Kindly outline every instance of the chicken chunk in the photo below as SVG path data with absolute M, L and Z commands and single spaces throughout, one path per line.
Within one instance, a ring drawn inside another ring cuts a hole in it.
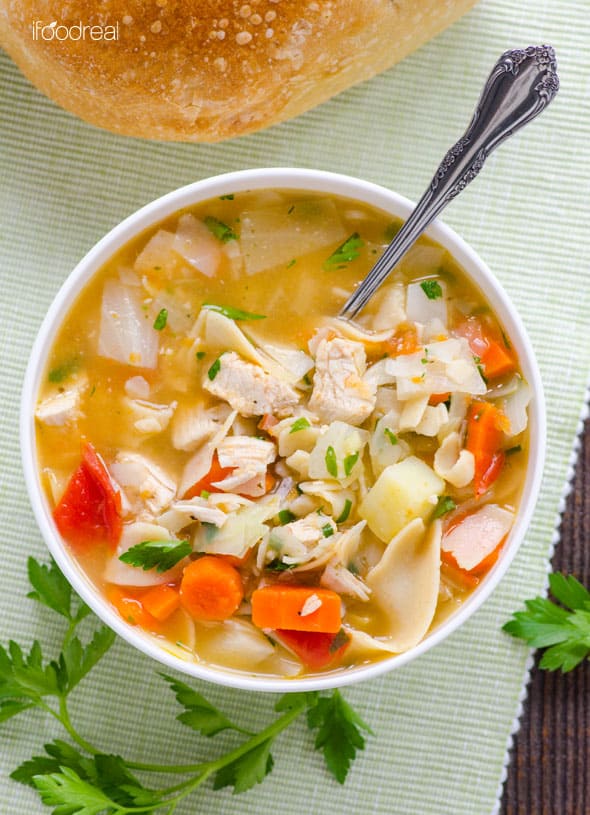
M 124 509 L 129 511 L 125 514 L 130 514 L 142 519 L 151 518 L 161 512 L 169 505 L 176 495 L 176 484 L 160 467 L 141 454 L 120 451 L 109 469 L 111 474 L 122 489 L 124 494 Z
M 62 426 L 75 422 L 79 417 L 80 413 L 79 409 L 81 397 L 88 386 L 88 377 L 84 373 L 73 381 L 66 390 L 58 391 L 44 399 L 38 406 L 35 412 L 36 419 L 49 426 Z
M 228 402 L 234 410 L 244 416 L 257 416 L 270 413 L 281 418 L 290 414 L 299 401 L 299 395 L 292 387 L 267 373 L 257 365 L 244 361 L 235 352 L 228 352 L 219 357 L 219 369 L 212 379 L 210 371 L 204 382 L 204 388 L 214 395 Z
M 322 339 L 317 347 L 313 391 L 309 403 L 309 409 L 318 415 L 323 422 L 339 420 L 355 425 L 361 424 L 374 409 L 376 396 L 376 384 L 362 379 L 367 365 L 363 344 L 337 337 L 332 339 Z
M 241 494 L 256 497 L 263 495 L 266 491 L 266 479 L 267 467 L 276 459 L 276 445 L 272 442 L 247 436 L 228 436 L 217 446 L 217 452 L 220 465 L 224 468 L 233 468 L 232 473 L 221 481 L 214 482 L 214 486 L 225 491 L 235 491 Z

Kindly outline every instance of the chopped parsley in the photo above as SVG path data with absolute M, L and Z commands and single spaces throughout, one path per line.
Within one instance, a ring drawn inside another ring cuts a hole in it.
M 386 427 L 385 429 L 384 427 L 384 433 L 392 445 L 396 445 L 399 441 L 397 436 L 391 429 Z
M 197 360 L 201 360 L 205 357 L 206 353 L 205 351 L 198 351 L 197 350 L 196 355 Z
M 221 357 L 218 357 L 212 364 L 208 370 L 207 375 L 210 381 L 213 381 L 219 372 L 221 365 Z
M 420 283 L 420 286 L 424 292 L 428 299 L 433 300 L 437 299 L 442 298 L 443 292 L 441 287 L 438 281 L 432 279 L 428 280 L 425 280 Z
M 322 533 L 325 538 L 326 538 L 330 537 L 334 535 L 334 530 L 331 524 L 327 522 L 322 528 Z
M 518 453 L 522 451 L 522 446 L 519 444 L 505 450 L 505 455 L 512 455 Z
M 210 303 L 203 303 L 202 308 L 217 312 L 233 320 L 256 320 L 265 319 L 267 315 L 258 314 L 242 310 L 237 308 Z
M 289 261 L 286 266 L 287 269 L 292 268 L 296 263 L 296 259 L 293 259 Z
M 204 489 L 203 489 L 200 494 L 200 497 L 203 499 L 208 499 L 210 496 L 210 492 Z
M 295 564 L 287 564 L 277 558 L 275 558 L 263 567 L 265 570 L 279 572 L 285 571 L 294 568 Z
M 48 374 L 48 381 L 55 384 L 60 383 L 66 379 L 78 370 L 80 362 L 78 358 L 73 358 L 50 370 Z
M 301 417 L 294 421 L 294 422 L 291 426 L 289 433 L 290 434 L 294 433 L 311 426 L 309 421 L 306 417 Z
M 503 330 L 501 328 L 501 335 L 505 346 L 507 350 L 511 350 L 512 346 L 507 336 Z
M 329 646 L 329 653 L 335 653 L 342 647 L 348 643 L 350 639 L 350 637 L 343 627 L 336 634 L 333 639 Z
M 359 457 L 359 452 L 357 452 L 345 457 L 344 462 L 344 471 L 346 476 L 349 476 Z
M 352 501 L 350 499 L 346 499 L 343 509 L 340 515 L 335 519 L 337 524 L 344 523 L 348 519 L 352 505 Z
M 166 308 L 162 308 L 159 312 L 154 321 L 153 326 L 154 329 L 159 331 L 163 330 L 166 326 L 168 317 L 168 311 Z
M 455 509 L 456 508 L 456 504 L 452 498 L 449 495 L 439 496 L 432 518 L 435 519 L 440 517 Z
M 119 556 L 119 560 L 126 564 L 147 570 L 155 568 L 158 573 L 162 573 L 173 567 L 192 552 L 192 546 L 189 540 L 146 540 L 129 548 L 126 552 Z
M 308 374 L 306 373 L 302 378 L 304 383 L 309 386 L 312 384 Z
M 207 227 L 214 236 L 223 243 L 226 243 L 232 240 L 237 240 L 237 235 L 232 228 L 218 219 L 212 216 L 206 216 L 203 221 Z
M 360 237 L 358 233 L 354 231 L 346 241 L 337 248 L 324 262 L 322 267 L 326 272 L 338 268 L 342 268 L 344 264 L 352 261 L 359 257 L 360 253 L 360 249 L 364 246 L 364 242 Z
M 295 514 L 288 509 L 279 510 L 278 517 L 281 525 L 284 525 L 290 523 L 296 519 Z
M 221 200 L 234 200 L 235 196 L 234 194 L 226 194 L 224 195 L 219 196 L 220 201 Z
M 295 209 L 295 205 L 293 203 L 289 209 L 287 213 L 288 215 L 292 214 Z
M 329 474 L 334 478 L 338 478 L 338 469 L 337 460 L 334 448 L 330 445 L 327 449 L 325 455 L 325 460 L 326 468 Z

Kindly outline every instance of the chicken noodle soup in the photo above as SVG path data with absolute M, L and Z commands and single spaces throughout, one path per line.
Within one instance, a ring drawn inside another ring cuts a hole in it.
M 272 191 L 229 194 L 184 210 L 129 242 L 86 286 L 64 322 L 50 355 L 36 410 L 39 464 L 58 531 L 90 578 L 129 625 L 141 627 L 182 658 L 256 674 L 293 677 L 357 665 L 411 649 L 463 602 L 494 565 L 514 521 L 526 464 L 528 387 L 509 339 L 483 297 L 444 248 L 422 237 L 354 325 L 334 317 L 400 226 L 389 215 L 359 202 L 315 193 Z

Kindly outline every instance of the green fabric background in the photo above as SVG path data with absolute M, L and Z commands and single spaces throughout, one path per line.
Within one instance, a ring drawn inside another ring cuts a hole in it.
M 176 811 L 181 815 L 192 813 L 386 813 L 390 815 L 489 815 L 496 807 L 507 742 L 518 707 L 528 655 L 526 648 L 501 633 L 500 627 L 515 607 L 544 587 L 547 562 L 589 372 L 588 195 L 590 188 L 590 132 L 588 101 L 590 23 L 587 0 L 483 0 L 469 15 L 394 69 L 281 126 L 225 144 L 206 146 L 140 142 L 101 132 L 69 116 L 35 91 L 5 57 L 0 57 L 0 448 L 1 509 L 0 640 L 11 636 L 27 644 L 36 636 L 49 646 L 58 639 L 54 616 L 26 599 L 26 554 L 46 555 L 30 511 L 20 467 L 17 425 L 20 386 L 30 346 L 48 304 L 73 265 L 103 233 L 140 205 L 173 188 L 222 171 L 259 166 L 305 166 L 345 172 L 384 184 L 414 199 L 420 196 L 441 156 L 463 131 L 491 65 L 505 48 L 548 42 L 556 48 L 563 89 L 544 116 L 494 154 L 478 180 L 445 212 L 445 220 L 465 237 L 496 273 L 521 312 L 535 346 L 545 384 L 549 417 L 548 458 L 542 494 L 530 532 L 507 576 L 488 602 L 460 631 L 409 667 L 344 692 L 377 732 L 342 788 L 327 776 L 301 722 L 288 732 L 275 748 L 276 768 L 264 784 L 238 798 L 208 789 Z M 204 743 L 173 720 L 177 706 L 155 672 L 158 666 L 120 641 L 77 693 L 74 714 L 79 727 L 105 749 L 138 758 L 194 760 L 217 752 L 219 741 Z M 54 724 L 35 712 L 4 724 L 0 747 L 0 809 L 2 813 L 45 812 L 35 793 L 7 779 L 9 770 L 59 732 Z M 272 698 L 203 685 L 198 688 L 248 726 L 259 727 L 269 718 Z

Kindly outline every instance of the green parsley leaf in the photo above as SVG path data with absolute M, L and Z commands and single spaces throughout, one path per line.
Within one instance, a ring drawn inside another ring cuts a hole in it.
M 503 630 L 515 637 L 519 637 L 535 648 L 547 648 L 540 662 L 540 667 L 549 670 L 561 669 L 563 673 L 569 672 L 590 655 L 590 592 L 578 581 L 573 577 L 556 573 L 549 576 L 550 589 L 553 596 L 566 607 L 559 606 L 548 598 L 538 597 L 525 601 L 525 611 L 515 612 L 511 620 L 503 626 Z
M 40 563 L 33 557 L 29 557 L 27 563 L 28 579 L 34 589 L 26 596 L 44 605 L 56 612 L 68 620 L 72 620 L 71 608 L 72 588 L 53 560 L 47 565 Z
M 255 320 L 266 319 L 266 315 L 249 312 L 237 308 L 210 303 L 203 303 L 202 308 L 217 312 L 233 320 Z
M 435 519 L 440 517 L 455 509 L 456 508 L 456 504 L 452 498 L 448 495 L 438 496 L 438 501 L 433 513 L 432 518 Z
M 344 699 L 338 690 L 334 690 L 331 696 L 320 698 L 315 706 L 308 711 L 308 727 L 318 730 L 315 742 L 315 748 L 323 751 L 327 767 L 339 782 L 344 783 L 352 762 L 356 756 L 357 750 L 364 749 L 366 741 L 360 730 L 373 734 L 370 728 Z
M 28 709 L 35 706 L 34 702 L 29 701 L 25 702 L 11 699 L 0 701 L 0 723 L 4 722 L 11 718 Z
M 289 433 L 290 434 L 297 432 L 303 429 L 311 426 L 309 420 L 304 417 L 300 417 L 294 421 L 290 428 Z
M 428 299 L 433 300 L 441 298 L 443 296 L 443 292 L 441 287 L 438 281 L 431 279 L 425 280 L 420 283 L 420 286 L 424 292 Z
M 330 523 L 326 523 L 322 528 L 322 531 L 323 537 L 327 538 L 333 536 L 334 534 L 334 529 Z
M 57 807 L 54 811 L 55 815 L 102 815 L 105 811 L 112 812 L 120 811 L 120 808 L 115 801 L 93 784 L 81 778 L 74 770 L 64 766 L 57 772 L 35 776 L 32 781 L 39 792 L 42 802 L 47 805 Z
M 44 696 L 61 694 L 58 679 L 58 667 L 54 661 L 44 666 L 41 647 L 38 641 L 34 642 L 30 650 L 29 654 L 25 654 L 17 643 L 9 640 L 8 649 L 0 646 L 0 698 L 20 700 L 29 699 L 36 703 Z
M 196 355 L 197 360 L 201 360 L 206 356 L 206 352 L 204 351 L 198 351 L 197 350 Z
M 43 746 L 47 754 L 43 756 L 34 756 L 17 767 L 9 776 L 16 781 L 34 787 L 34 777 L 38 775 L 44 775 L 57 772 L 64 766 L 74 770 L 84 780 L 92 777 L 94 763 L 92 759 L 85 758 L 78 749 L 58 738 L 53 741 Z
M 264 569 L 268 571 L 281 572 L 286 571 L 293 568 L 297 564 L 287 564 L 277 558 L 275 558 L 264 566 Z
M 213 381 L 219 372 L 221 365 L 221 356 L 214 361 L 208 370 L 207 375 L 210 381 Z
M 213 235 L 223 243 L 226 243 L 232 240 L 237 240 L 237 235 L 232 228 L 218 219 L 212 216 L 206 216 L 204 219 L 204 223 Z
M 200 497 L 206 500 L 207 499 L 209 498 L 211 493 L 208 491 L 204 489 L 202 491 L 201 489 Z
M 168 316 L 168 311 L 166 308 L 162 308 L 157 315 L 155 319 L 153 324 L 153 328 L 158 331 L 162 331 L 166 327 Z
M 227 194 L 219 196 L 220 200 L 234 200 L 235 196 L 234 194 Z
M 106 626 L 102 626 L 94 632 L 90 642 L 84 647 L 77 637 L 73 637 L 68 643 L 61 654 L 57 663 L 58 667 L 58 681 L 62 692 L 68 693 L 76 686 L 107 652 L 115 640 L 115 632 Z
M 338 476 L 338 468 L 336 456 L 334 448 L 330 445 L 327 449 L 325 455 L 325 462 L 326 468 L 328 472 L 332 477 L 337 478 Z
M 360 249 L 364 246 L 364 242 L 360 237 L 358 233 L 354 232 L 324 261 L 322 267 L 325 271 L 329 271 L 339 267 L 358 258 L 360 254 Z
M 293 267 L 296 263 L 296 259 L 293 259 L 289 261 L 286 266 L 286 269 L 289 269 Z
M 344 505 L 343 509 L 340 515 L 335 519 L 337 524 L 344 523 L 348 519 L 352 505 L 352 501 L 350 499 L 346 499 Z
M 512 455 L 518 453 L 522 451 L 522 446 L 519 444 L 505 450 L 505 455 L 507 456 Z
M 177 720 L 207 737 L 211 737 L 224 730 L 231 729 L 240 732 L 246 732 L 234 724 L 220 711 L 199 693 L 183 682 L 165 674 L 161 674 L 169 684 L 178 702 L 185 710 L 177 716 Z
M 278 517 L 281 525 L 284 525 L 296 520 L 296 515 L 287 509 L 283 509 L 278 512 Z
M 60 383 L 67 379 L 79 369 L 80 365 L 80 358 L 75 357 L 50 370 L 48 374 L 48 381 L 55 384 Z
M 390 428 L 386 427 L 384 429 L 384 433 L 392 445 L 396 445 L 399 441 L 397 436 Z
M 192 547 L 190 541 L 180 540 L 145 540 L 131 547 L 119 557 L 119 560 L 126 564 L 148 570 L 155 567 L 158 573 L 162 573 L 173 567 L 192 552 Z
M 270 750 L 273 742 L 272 737 L 258 745 L 233 762 L 220 769 L 215 776 L 213 786 L 215 790 L 232 785 L 236 794 L 246 791 L 262 781 L 272 770 L 274 763 Z
M 344 462 L 344 471 L 347 478 L 351 473 L 353 468 L 357 461 L 359 457 L 359 453 L 358 451 L 352 454 L 345 457 Z

